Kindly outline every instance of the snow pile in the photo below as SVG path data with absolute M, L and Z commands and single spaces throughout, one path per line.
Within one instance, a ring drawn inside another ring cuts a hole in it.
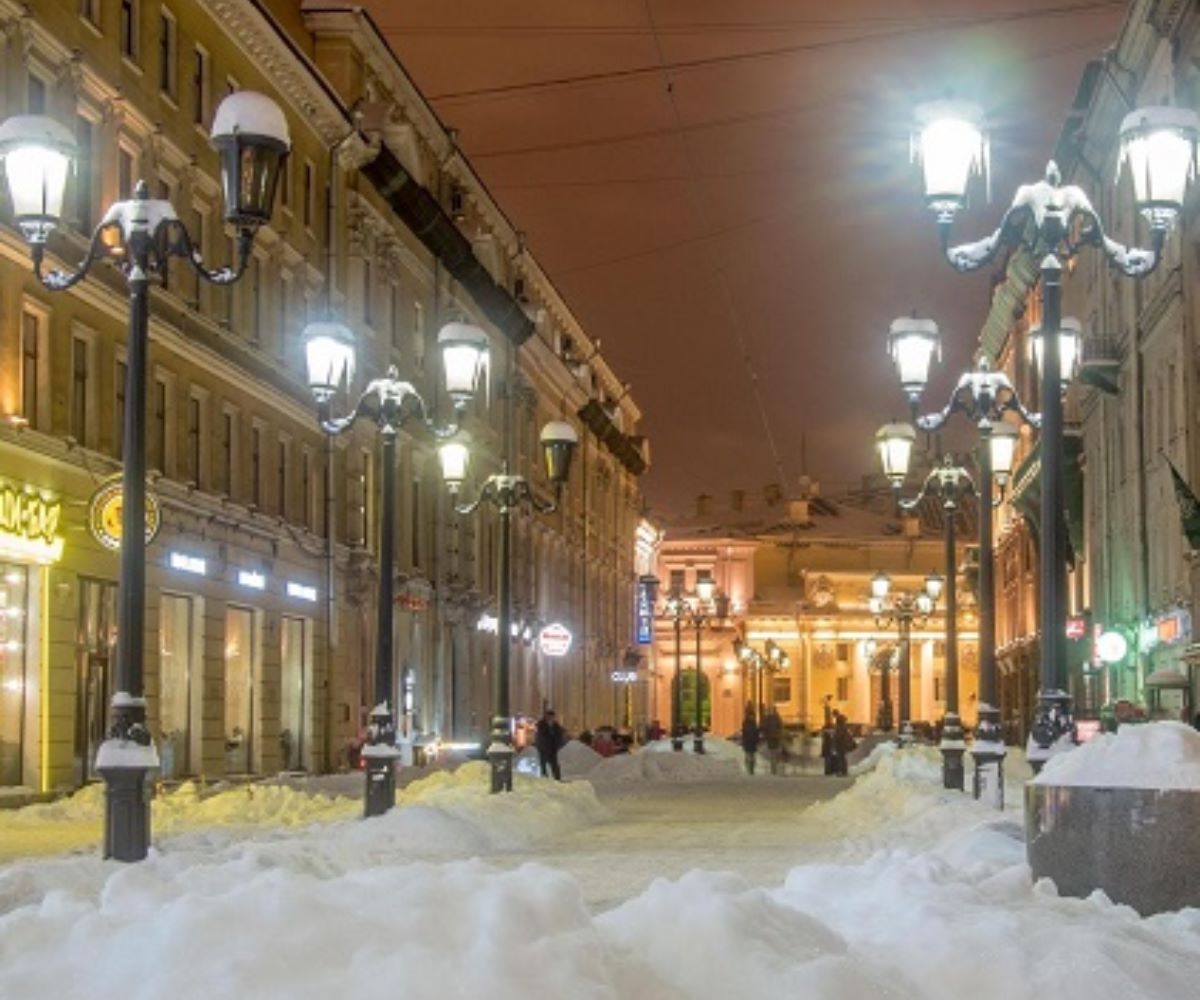
M 1116 734 L 1100 734 L 1081 746 L 1051 757 L 1034 781 L 1038 785 L 1079 786 L 1168 790 L 1200 790 L 1200 732 L 1180 722 L 1162 721 L 1137 725 L 1122 726 Z
M 736 761 L 740 765 L 744 760 L 744 753 L 740 745 L 728 739 L 712 734 L 705 734 L 703 742 L 705 757 Z M 650 742 L 644 745 L 643 750 L 654 753 L 667 752 L 675 752 L 671 740 L 668 738 Z M 689 733 L 684 736 L 682 753 L 694 754 L 694 737 Z
M 583 777 L 604 757 L 579 740 L 569 740 L 560 750 L 558 755 L 561 773 L 564 780 Z M 536 749 L 531 746 L 525 748 L 517 755 L 515 766 L 516 772 L 540 777 L 540 763 Z
M 719 781 L 744 777 L 738 760 L 716 755 L 684 753 L 643 752 L 617 755 L 603 760 L 587 773 L 588 781 L 596 785 L 620 784 L 638 782 L 673 782 L 678 783 Z
M 347 818 L 358 815 L 362 809 L 361 803 L 349 798 L 307 793 L 279 785 L 247 784 L 204 795 L 200 786 L 193 782 L 186 782 L 173 791 L 154 800 L 152 804 L 152 831 L 167 833 L 189 828 L 219 826 L 298 826 Z

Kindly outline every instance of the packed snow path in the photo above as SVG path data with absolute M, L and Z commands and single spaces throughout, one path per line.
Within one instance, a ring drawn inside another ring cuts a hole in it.
M 727 1000 L 770 996 L 839 1000 L 1040 1000 L 1076 983 L 1096 1000 L 1169 1000 L 1192 995 L 1200 978 L 1200 909 L 1145 919 L 1104 899 L 1059 899 L 1049 884 L 1032 885 L 1024 860 L 1019 779 L 1009 788 L 1010 808 L 1001 815 L 940 787 L 940 757 L 929 748 L 879 754 L 866 774 L 850 779 L 746 777 L 726 762 L 652 753 L 588 764 L 587 781 L 553 782 L 519 776 L 513 795 L 489 796 L 482 763 L 431 776 L 401 791 L 397 808 L 383 818 L 361 821 L 355 800 L 258 787 L 161 803 L 158 848 L 136 866 L 101 862 L 93 852 L 0 864 L 0 997 L 65 1000 L 205 1000 L 230 994 L 264 1000 L 323 1000 L 369 994 L 515 1000 L 533 995 L 573 996 L 586 1000 Z

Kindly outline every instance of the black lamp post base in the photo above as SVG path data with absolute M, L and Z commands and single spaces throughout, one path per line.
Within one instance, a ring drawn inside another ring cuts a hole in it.
M 490 767 L 490 794 L 497 794 L 503 792 L 511 792 L 513 787 L 513 761 L 514 753 L 512 747 L 507 744 L 492 744 L 486 752 Z
M 99 769 L 106 786 L 103 858 L 125 862 L 137 862 L 146 859 L 150 846 L 150 787 L 146 778 L 152 768 L 144 766 L 106 766 Z
M 365 776 L 364 817 L 368 818 L 385 815 L 395 804 L 395 763 L 397 756 L 393 748 L 380 744 L 375 744 L 363 749 L 374 753 L 365 753 Z
M 941 740 L 939 747 L 943 757 L 943 784 L 945 789 L 963 791 L 965 783 L 963 758 L 965 751 L 965 736 L 959 716 L 954 712 L 948 712 L 943 719 Z
M 899 747 L 904 748 L 913 744 L 915 740 L 915 736 L 911 722 L 905 719 L 900 726 L 898 738 L 897 740 Z
M 974 799 L 983 801 L 997 809 L 1004 809 L 1004 787 L 1003 764 L 1006 753 L 999 713 L 994 706 L 983 704 L 979 708 L 979 717 L 972 752 L 975 763 L 973 786 Z
M 702 732 L 698 730 L 694 733 L 693 740 L 693 752 L 697 754 L 704 754 L 705 752 L 704 742 Z
M 1027 759 L 1035 775 L 1039 773 L 1049 757 L 1075 746 L 1075 725 L 1071 710 L 1070 697 L 1066 692 L 1059 690 L 1039 691 L 1039 699 L 1027 745 Z

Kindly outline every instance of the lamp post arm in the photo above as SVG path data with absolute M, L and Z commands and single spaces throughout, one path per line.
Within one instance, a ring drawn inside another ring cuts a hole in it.
M 1079 245 L 1092 245 L 1101 249 L 1112 267 L 1128 277 L 1144 278 L 1156 269 L 1161 260 L 1167 232 L 1161 224 L 1151 228 L 1151 249 L 1128 247 L 1107 235 L 1098 216 L 1090 206 L 1077 212 L 1087 220 Z
M 961 273 L 975 271 L 985 266 L 993 260 L 1001 247 L 1014 243 L 1013 229 L 1019 216 L 1023 214 L 1027 206 L 1018 202 L 1010 206 L 997 229 L 991 235 L 976 241 L 950 246 L 952 222 L 950 218 L 939 219 L 938 228 L 944 255 L 953 268 Z
M 455 504 L 454 508 L 457 514 L 466 516 L 474 513 L 485 501 L 499 506 L 496 490 L 496 475 L 488 478 L 482 486 L 474 500 L 462 505 Z
M 220 286 L 229 285 L 237 281 L 245 271 L 250 259 L 252 246 L 255 234 L 253 229 L 246 227 L 239 228 L 237 238 L 237 258 L 235 264 L 211 269 L 205 266 L 199 249 L 195 247 L 185 226 L 179 219 L 173 219 L 168 223 L 174 239 L 167 244 L 166 255 L 182 257 L 188 262 L 197 275 L 209 283 Z
M 410 383 L 406 383 L 408 394 L 416 400 L 420 418 L 432 435 L 439 440 L 444 440 L 452 437 L 457 434 L 460 429 L 465 410 L 465 404 L 456 404 L 454 408 L 454 417 L 449 424 L 439 426 L 434 422 L 423 396 Z
M 103 238 L 103 234 L 109 229 L 114 227 L 114 223 L 106 219 L 95 228 L 91 237 L 86 254 L 78 266 L 72 271 L 56 269 L 47 272 L 43 272 L 44 244 L 39 242 L 30 244 L 34 275 L 42 286 L 51 291 L 62 291 L 70 288 L 81 281 L 87 276 L 94 262 L 108 255 L 108 247 Z

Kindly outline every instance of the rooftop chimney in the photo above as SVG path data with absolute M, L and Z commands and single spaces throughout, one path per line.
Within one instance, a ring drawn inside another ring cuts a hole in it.
M 809 506 L 809 500 L 806 498 L 796 498 L 789 501 L 789 521 L 795 525 L 806 526 L 810 524 L 811 520 Z
M 701 493 L 696 498 L 696 514 L 700 516 L 705 516 L 711 514 L 711 506 L 712 498 L 710 494 Z
M 731 507 L 733 511 L 741 512 L 745 508 L 745 490 L 739 489 L 731 491 Z

